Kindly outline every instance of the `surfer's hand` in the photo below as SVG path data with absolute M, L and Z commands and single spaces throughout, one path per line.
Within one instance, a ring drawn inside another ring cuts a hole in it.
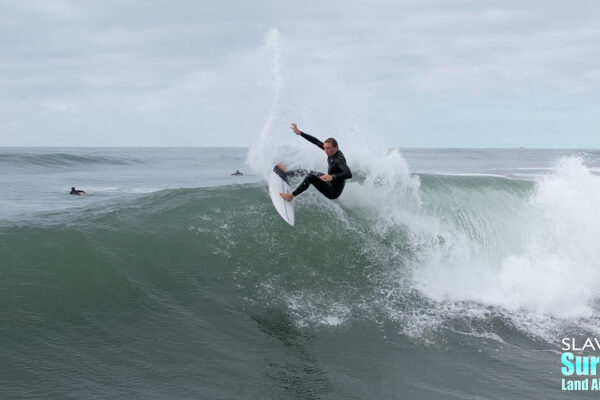
M 291 129 L 293 130 L 295 134 L 300 135 L 301 133 L 301 132 L 298 128 L 296 123 L 292 123 L 291 125 Z
M 332 181 L 333 177 L 331 176 L 333 175 L 327 174 L 320 176 L 320 179 L 323 181 L 327 182 Z

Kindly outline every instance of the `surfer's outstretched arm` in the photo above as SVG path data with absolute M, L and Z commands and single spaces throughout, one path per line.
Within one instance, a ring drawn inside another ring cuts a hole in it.
M 310 142 L 314 144 L 321 149 L 324 149 L 324 145 L 323 142 L 312 136 L 303 132 L 301 132 L 301 136 Z
M 298 129 L 296 124 L 292 123 L 291 127 L 294 132 L 298 135 L 300 135 L 304 138 L 318 147 L 322 149 L 324 149 L 324 145 L 321 141 L 314 137 Z

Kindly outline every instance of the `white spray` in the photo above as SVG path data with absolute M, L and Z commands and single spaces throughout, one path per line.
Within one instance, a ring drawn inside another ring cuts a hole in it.
M 594 304 L 600 293 L 600 206 L 600 177 L 593 175 L 580 158 L 563 158 L 557 164 L 556 172 L 539 180 L 528 202 L 512 216 L 515 230 L 504 232 L 505 240 L 517 237 L 519 245 L 512 249 L 505 249 L 503 258 L 493 257 L 493 249 L 470 240 L 466 235 L 456 234 L 452 237 L 453 242 L 452 251 L 445 253 L 442 248 L 431 249 L 426 261 L 416 268 L 414 276 L 416 287 L 428 296 L 439 301 L 462 302 L 474 302 L 487 306 L 492 305 L 514 313 L 528 313 L 566 320 L 594 317 L 597 313 Z
M 268 89 L 272 92 L 272 98 L 268 114 L 264 125 L 259 135 L 250 148 L 248 154 L 248 163 L 253 171 L 267 178 L 276 158 L 274 150 L 270 145 L 273 140 L 275 122 L 280 106 L 280 99 L 282 87 L 282 77 L 281 73 L 282 63 L 281 54 L 282 38 L 280 33 L 277 29 L 273 29 L 266 35 L 263 50 L 264 56 L 268 59 L 268 63 L 273 77 L 273 81 Z

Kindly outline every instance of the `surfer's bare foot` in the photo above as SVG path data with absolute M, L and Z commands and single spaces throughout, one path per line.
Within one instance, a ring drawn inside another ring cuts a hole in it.
M 284 164 L 280 163 L 279 162 L 276 166 L 284 173 L 287 173 L 288 172 L 287 168 Z
M 291 193 L 280 193 L 280 195 L 284 200 L 288 201 L 292 201 L 294 197 L 295 196 Z

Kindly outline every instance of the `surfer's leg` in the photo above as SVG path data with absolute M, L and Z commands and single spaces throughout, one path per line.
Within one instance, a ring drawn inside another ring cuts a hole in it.
M 294 197 L 298 196 L 300 194 L 305 191 L 309 187 L 312 175 L 308 175 L 292 193 Z
M 309 171 L 305 169 L 295 169 L 297 170 L 286 171 L 286 176 L 290 177 L 301 176 L 306 176 L 310 174 L 313 174 L 318 176 L 322 175 L 322 173 L 314 171 Z
M 300 194 L 306 190 L 311 184 L 320 192 L 328 198 L 332 199 L 337 197 L 331 185 L 321 180 L 320 176 L 324 174 L 318 172 L 314 173 L 311 171 L 305 178 L 295 191 L 292 193 L 294 197 Z
M 317 178 L 318 180 L 313 183 L 313 186 L 321 193 L 326 197 L 329 199 L 335 199 L 340 196 L 339 195 L 331 185 L 327 182 L 323 181 L 319 178 Z

